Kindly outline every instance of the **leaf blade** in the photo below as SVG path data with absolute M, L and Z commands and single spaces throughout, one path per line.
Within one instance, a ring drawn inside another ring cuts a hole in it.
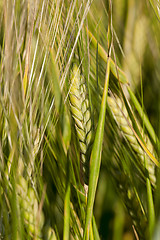
M 105 83 L 104 88 L 101 105 L 99 119 L 94 142 L 92 151 L 90 159 L 90 170 L 89 183 L 88 194 L 87 203 L 86 218 L 84 234 L 84 238 L 82 239 L 87 239 L 89 232 L 89 228 L 92 217 L 92 214 L 95 196 L 98 180 L 100 168 L 101 160 L 102 146 L 104 130 L 105 119 L 106 109 L 107 100 L 108 88 L 110 69 L 110 58 L 108 58 L 107 66 Z

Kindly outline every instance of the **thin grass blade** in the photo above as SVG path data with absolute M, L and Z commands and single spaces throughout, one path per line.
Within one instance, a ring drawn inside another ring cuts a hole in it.
M 149 0 L 150 3 L 159 21 L 160 21 L 160 4 L 159 0 L 155 1 L 157 0 L 152 1 L 154 0 Z M 156 2 L 158 3 L 155 3 Z
M 111 71 L 116 78 L 120 80 L 121 83 L 128 83 L 128 80 L 125 74 L 115 63 L 111 58 L 110 61 L 110 65 Z M 98 53 L 103 60 L 107 63 L 108 59 L 108 55 L 107 53 L 102 46 L 98 43 L 96 39 L 90 31 L 86 28 L 86 30 L 92 43 L 96 50 L 97 48 L 97 44 L 98 46 Z M 117 73 L 118 70 L 118 75 Z
M 100 111 L 99 119 L 97 128 L 95 138 L 91 155 L 90 160 L 90 173 L 89 180 L 88 197 L 87 201 L 86 218 L 85 224 L 84 237 L 83 239 L 88 239 L 89 229 L 92 217 L 93 208 L 95 196 L 97 185 L 99 174 L 101 162 L 102 145 L 103 141 L 104 128 L 105 120 L 106 109 L 107 99 L 108 89 L 110 70 L 110 58 L 108 58 L 105 83 L 103 94 Z
M 92 221 L 93 229 L 93 233 L 96 240 L 100 240 L 99 232 L 98 231 L 96 223 L 94 216 L 93 215 Z
M 152 191 L 151 184 L 149 179 L 147 179 L 147 184 L 146 182 L 147 187 L 147 191 L 148 203 L 148 211 L 149 227 L 149 239 L 151 240 L 152 238 L 153 231 L 155 226 L 155 212 L 154 207 L 153 196 Z
M 159 141 L 151 124 L 150 125 L 150 120 L 149 122 L 148 118 L 144 112 L 137 99 L 130 87 L 127 88 L 131 99 L 134 104 L 134 105 L 140 116 L 143 121 L 143 122 L 151 137 L 155 144 L 158 143 L 159 145 Z
M 67 185 L 65 196 L 64 203 L 64 227 L 63 240 L 67 240 L 71 239 L 69 237 L 70 219 L 70 184 L 69 177 L 68 175 L 68 180 Z M 68 167 L 68 173 L 69 175 L 69 165 Z

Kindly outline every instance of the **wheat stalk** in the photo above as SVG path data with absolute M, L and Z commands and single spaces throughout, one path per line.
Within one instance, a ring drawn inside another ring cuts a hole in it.
M 130 126 L 132 126 L 132 124 L 129 120 L 128 112 L 127 111 L 124 104 L 122 102 L 120 98 L 116 97 L 117 98 L 112 97 L 108 97 L 108 104 L 114 117 L 114 118 L 116 121 L 123 134 L 128 141 L 132 148 L 137 154 L 139 157 L 141 161 L 141 163 L 145 168 L 145 158 L 147 162 L 147 168 L 150 180 L 153 186 L 157 185 L 156 184 L 155 167 L 154 163 L 150 160 L 148 156 L 144 154 L 144 152 L 138 143 L 136 138 Z M 153 153 L 154 150 L 152 145 L 147 135 L 144 134 L 144 139 L 146 143 L 146 145 L 150 152 Z M 142 129 L 139 130 L 142 132 Z
M 69 97 L 70 95 L 70 106 L 72 115 L 74 119 L 75 125 L 80 147 L 80 154 L 82 165 L 82 169 L 84 176 L 84 182 L 86 183 L 88 182 L 89 168 L 89 164 L 87 156 L 87 152 L 88 152 L 91 141 L 92 135 L 92 126 L 90 108 L 87 90 L 87 88 L 84 77 L 80 75 L 80 71 L 76 65 L 74 65 L 72 74 L 71 75 L 71 81 L 70 92 Z

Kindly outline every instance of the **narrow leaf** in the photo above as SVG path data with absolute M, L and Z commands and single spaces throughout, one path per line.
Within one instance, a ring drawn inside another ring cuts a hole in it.
M 110 61 L 110 68 L 113 75 L 118 79 L 119 79 L 121 83 L 128 83 L 128 80 L 125 74 L 115 63 L 111 58 Z M 92 43 L 96 50 L 97 48 L 97 44 L 98 46 L 98 53 L 105 62 L 107 63 L 108 59 L 108 55 L 107 53 L 102 46 L 98 43 L 97 42 L 96 38 L 93 35 L 86 27 L 86 30 L 90 38 Z M 117 73 L 118 71 L 118 75 Z
M 157 4 L 155 3 L 156 1 L 155 0 L 153 1 L 154 0 L 149 0 L 150 3 L 159 21 L 160 21 L 160 4 L 158 0 L 157 0 Z
M 100 240 L 99 234 L 95 220 L 94 215 L 92 219 L 93 229 L 93 233 L 96 240 Z
M 82 239 L 88 239 L 89 229 L 92 217 L 93 208 L 95 196 L 97 185 L 99 174 L 101 162 L 102 144 L 103 140 L 104 128 L 106 109 L 107 97 L 110 69 L 110 58 L 108 58 L 107 65 L 106 76 L 104 88 L 101 105 L 99 119 L 97 128 L 95 138 L 91 155 L 90 160 L 90 172 L 89 181 L 88 196 L 87 203 L 86 218 L 84 234 L 84 238 Z
M 149 179 L 147 179 L 147 189 L 148 205 L 148 211 L 149 227 L 149 239 L 151 240 L 152 238 L 153 231 L 155 226 L 155 216 L 154 205 L 152 191 L 151 185 Z
M 51 65 L 51 75 L 53 83 L 53 85 L 52 85 L 55 98 L 55 105 L 58 112 L 60 111 L 61 101 L 61 92 L 59 82 L 59 78 L 58 76 L 60 75 L 58 69 L 58 67 L 55 61 L 55 58 L 54 53 L 52 49 L 50 49 L 50 53 Z
M 28 83 L 28 64 L 25 70 L 25 73 L 23 79 L 23 89 L 24 97 L 25 97 Z
M 70 183 L 68 180 L 66 191 L 64 202 L 64 227 L 63 240 L 67 240 L 71 239 L 69 238 L 69 234 L 70 218 Z
M 140 116 L 143 121 L 143 122 L 151 137 L 154 142 L 155 143 L 159 142 L 159 141 L 155 133 L 153 128 L 148 119 L 148 118 L 144 112 L 137 99 L 133 92 L 130 88 L 129 86 L 128 88 L 127 88 L 130 95 L 130 97 L 132 101 L 134 104 L 134 105 Z
M 160 168 L 160 163 L 159 162 L 151 153 L 146 147 L 137 134 L 131 126 L 133 132 L 137 139 L 139 143 L 143 149 L 149 157 L 155 164 L 156 166 Z

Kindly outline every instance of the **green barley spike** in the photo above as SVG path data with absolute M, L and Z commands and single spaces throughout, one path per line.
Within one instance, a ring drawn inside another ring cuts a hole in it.
M 76 65 L 74 65 L 73 70 L 71 77 L 70 98 L 70 102 L 71 112 L 75 122 L 75 126 L 77 134 L 79 141 L 81 155 L 82 169 L 83 172 L 82 177 L 84 174 L 84 181 L 87 185 L 88 180 L 89 170 L 89 163 L 87 157 L 87 152 L 88 152 L 91 141 L 92 135 L 92 125 L 91 120 L 90 107 L 88 97 L 87 87 L 85 81 L 84 76 L 80 75 L 80 71 Z
M 23 218 L 25 227 L 25 231 L 27 232 L 29 236 L 27 237 L 33 238 L 37 240 L 41 240 L 42 238 L 42 230 L 44 222 L 44 216 L 42 211 L 39 212 L 39 210 L 38 201 L 34 191 L 33 188 L 28 186 L 28 182 L 27 181 L 24 177 L 20 175 L 18 178 L 17 184 L 16 185 L 20 207 L 21 211 L 23 214 Z
M 138 143 L 136 138 L 132 130 L 127 121 L 129 121 L 128 113 L 125 107 L 120 98 L 118 98 L 108 97 L 108 104 L 115 119 L 122 132 L 130 144 L 133 149 L 138 155 L 141 161 L 141 163 L 144 167 L 145 166 L 144 157 L 145 156 L 145 157 L 147 161 L 149 177 L 152 184 L 154 186 L 156 185 L 155 166 L 155 164 L 151 161 L 147 155 L 145 155 L 144 156 L 144 152 Z M 150 152 L 153 153 L 154 150 L 152 145 L 147 135 L 144 135 L 144 139 L 146 143 L 146 145 Z M 131 122 L 130 123 L 132 126 Z
M 114 169 L 113 173 L 112 171 L 112 176 L 114 176 L 114 180 L 116 181 L 117 187 L 121 196 L 123 200 L 127 210 L 132 220 L 134 226 L 141 240 L 146 239 L 145 237 L 147 229 L 148 223 L 147 217 L 144 210 L 142 205 L 139 200 L 133 185 L 128 177 L 124 171 L 118 171 L 118 169 Z

